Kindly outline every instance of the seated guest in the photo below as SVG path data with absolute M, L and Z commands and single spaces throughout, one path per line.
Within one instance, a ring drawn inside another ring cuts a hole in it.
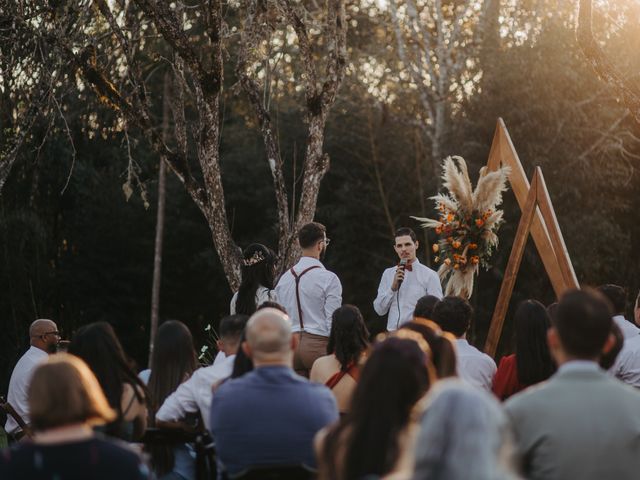
M 636 325 L 640 327 L 640 292 L 639 292 L 636 298 L 634 308 L 634 320 Z
M 626 340 L 640 336 L 640 329 L 633 322 L 629 321 L 625 318 L 626 302 L 627 298 L 626 291 L 620 286 L 611 284 L 607 284 L 598 287 L 598 291 L 606 297 L 611 304 L 613 315 L 613 320 L 621 330 L 625 339 Z
M 166 398 L 157 412 L 155 417 L 158 422 L 175 422 L 185 419 L 188 413 L 201 413 L 205 427 L 210 430 L 209 416 L 212 397 L 212 386 L 231 375 L 242 335 L 248 318 L 246 315 L 235 314 L 222 318 L 219 325 L 219 332 L 218 349 L 226 355 L 223 360 L 213 365 L 196 370 L 190 378 L 178 386 L 178 388 Z
M 563 295 L 556 310 L 548 336 L 550 351 L 559 367 L 557 373 L 542 385 L 515 395 L 504 404 L 514 430 L 517 450 L 522 463 L 523 472 L 528 479 L 569 479 L 594 480 L 609 479 L 624 480 L 637 479 L 640 462 L 640 393 L 607 375 L 599 367 L 597 362 L 603 351 L 608 351 L 614 342 L 611 332 L 612 321 L 609 308 L 605 301 L 594 292 L 573 290 Z
M 241 276 L 242 280 L 238 291 L 234 294 L 230 303 L 230 314 L 236 314 L 252 315 L 256 310 L 258 305 L 266 301 L 272 301 L 276 300 L 276 295 L 274 290 L 275 278 L 275 262 L 276 258 L 274 252 L 266 246 L 257 243 L 249 245 L 244 251 L 241 272 Z
M 155 425 L 155 414 L 159 405 L 184 382 L 189 379 L 198 366 L 197 359 L 192 336 L 189 330 L 182 322 L 169 320 L 163 323 L 158 329 L 154 344 L 151 365 L 152 367 L 148 384 L 149 393 L 154 407 L 150 410 L 149 421 L 150 425 Z M 195 453 L 189 444 L 181 444 L 172 448 L 165 446 L 150 446 L 151 462 L 154 471 L 160 480 L 193 480 L 195 476 Z
M 519 305 L 514 316 L 515 328 L 515 353 L 502 358 L 493 381 L 493 392 L 501 401 L 529 386 L 547 380 L 555 371 L 555 365 L 551 357 L 547 343 L 547 332 L 550 327 L 550 319 L 545 307 L 539 302 L 535 300 L 526 300 Z
M 476 387 L 491 391 L 493 379 L 497 369 L 493 359 L 467 342 L 466 335 L 470 326 L 473 314 L 473 309 L 467 300 L 459 297 L 447 296 L 437 303 L 433 312 L 433 320 L 446 332 L 452 333 L 456 338 L 457 367 L 460 378 Z
M 415 463 L 413 480 L 450 480 L 454 479 L 475 480 L 499 480 L 516 479 L 512 457 L 513 445 L 508 421 L 499 404 L 491 395 L 458 380 L 446 380 L 436 384 L 425 400 L 427 405 L 421 423 L 421 427 L 415 449 Z
M 136 454 L 121 445 L 94 435 L 91 425 L 114 421 L 117 415 L 109 405 L 94 375 L 82 360 L 69 354 L 54 354 L 34 371 L 29 389 L 29 403 L 32 424 L 35 434 L 32 442 L 18 443 L 0 453 L 0 477 L 4 480 L 79 480 L 83 479 L 100 480 L 142 480 L 151 478 L 147 469 Z
M 415 307 L 413 314 L 414 319 L 419 318 L 431 320 L 435 306 L 440 300 L 437 296 L 431 295 L 425 295 L 418 300 Z
M 304 464 L 315 468 L 315 460 L 312 446 L 313 438 L 318 431 L 338 418 L 336 402 L 330 390 L 324 386 L 313 383 L 295 373 L 292 368 L 293 354 L 295 343 L 288 316 L 275 309 L 263 309 L 256 312 L 249 321 L 246 328 L 247 341 L 242 346 L 254 364 L 254 370 L 238 378 L 224 382 L 217 390 L 211 405 L 211 431 L 215 440 L 218 458 L 228 474 L 235 475 L 253 466 Z
M 400 475 L 411 469 L 409 458 L 405 453 L 410 452 L 417 430 L 412 414 L 416 404 L 426 392 L 434 380 L 430 372 L 428 356 L 416 340 L 391 337 L 375 345 L 363 368 L 361 378 L 354 393 L 350 412 L 338 423 L 321 432 L 316 439 L 316 449 L 319 461 L 319 480 L 344 480 L 369 478 L 380 478 L 391 474 Z
M 354 390 L 357 384 L 361 360 L 369 345 L 369 333 L 366 327 L 360 310 L 352 305 L 344 305 L 333 312 L 332 323 L 327 350 L 328 355 L 319 358 L 314 362 L 310 374 L 311 381 L 325 384 L 333 393 L 336 398 L 340 413 L 346 413 Z
M 30 423 L 27 393 L 31 376 L 36 367 L 41 363 L 46 361 L 48 354 L 55 353 L 60 337 L 56 324 L 52 321 L 47 319 L 37 319 L 31 325 L 29 331 L 30 347 L 18 361 L 14 368 L 10 379 L 8 392 L 7 401 L 26 424 Z M 17 438 L 21 437 L 23 433 L 15 420 L 9 415 L 5 425 L 6 432 Z
M 97 378 L 110 405 L 118 413 L 115 421 L 100 428 L 108 435 L 128 441 L 133 441 L 141 438 L 146 427 L 148 399 L 146 395 L 146 388 L 131 366 L 117 337 L 111 325 L 105 322 L 96 322 L 80 328 L 73 337 L 69 345 L 68 352 L 83 359 L 91 369 Z
M 433 321 L 417 316 L 414 320 L 403 325 L 398 332 L 409 330 L 419 333 L 428 344 L 432 354 L 432 360 L 436 376 L 439 379 L 457 376 L 455 338 L 452 334 L 442 331 L 440 327 Z

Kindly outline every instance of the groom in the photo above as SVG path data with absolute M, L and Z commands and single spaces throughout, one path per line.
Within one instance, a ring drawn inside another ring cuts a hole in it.
M 396 230 L 394 248 L 400 260 L 399 264 L 384 271 L 380 283 L 377 296 L 373 303 L 375 311 L 381 316 L 388 314 L 387 331 L 397 330 L 401 325 L 412 320 L 414 309 L 418 300 L 425 295 L 433 295 L 439 298 L 443 296 L 441 284 L 437 273 L 420 263 L 416 257 L 416 253 L 419 245 L 415 233 L 412 229 L 404 227 Z

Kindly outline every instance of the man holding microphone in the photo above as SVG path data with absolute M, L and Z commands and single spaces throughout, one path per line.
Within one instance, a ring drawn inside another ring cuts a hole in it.
M 420 298 L 427 294 L 442 298 L 443 294 L 439 278 L 436 272 L 421 264 L 415 256 L 419 245 L 414 231 L 407 227 L 396 230 L 394 248 L 400 260 L 397 266 L 386 269 L 383 274 L 380 283 L 377 296 L 373 303 L 375 311 L 382 316 L 388 313 L 387 331 L 392 331 L 397 329 L 403 324 L 410 321 L 413 317 L 413 312 L 417 302 Z

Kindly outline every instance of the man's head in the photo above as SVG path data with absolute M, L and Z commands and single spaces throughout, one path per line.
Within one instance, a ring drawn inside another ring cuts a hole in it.
M 60 335 L 56 324 L 52 320 L 46 319 L 37 319 L 31 325 L 29 331 L 31 345 L 40 349 L 48 353 L 55 353 L 60 339 Z
M 222 318 L 219 325 L 219 339 L 217 342 L 218 349 L 225 353 L 225 355 L 233 355 L 237 352 L 241 338 L 249 317 L 247 315 L 239 314 L 234 314 Z
M 473 309 L 467 300 L 463 298 L 454 296 L 447 296 L 438 302 L 434 308 L 433 313 L 432 320 L 438 324 L 443 331 L 452 333 L 458 338 L 463 338 L 469 328 L 473 314 Z
M 416 254 L 419 244 L 415 232 L 409 228 L 404 227 L 396 230 L 394 237 L 394 248 L 400 260 L 406 259 L 409 263 L 416 259 Z
M 604 298 L 596 292 L 584 290 L 572 290 L 563 295 L 551 320 L 552 326 L 549 330 L 547 336 L 550 350 L 559 365 L 573 359 L 592 360 L 597 360 L 603 352 L 609 351 L 615 340 L 611 334 L 612 319 L 609 306 Z
M 329 243 L 329 240 L 326 235 L 326 229 L 324 225 L 316 222 L 311 222 L 303 226 L 298 233 L 298 240 L 304 256 L 309 256 L 315 258 L 322 258 Z
M 271 308 L 265 308 L 254 313 L 249 320 L 246 327 L 246 341 L 242 346 L 245 352 L 253 361 L 256 367 L 267 365 L 282 365 L 291 366 L 295 341 L 292 335 L 288 316 L 281 311 Z
M 617 285 L 611 284 L 606 284 L 598 287 L 597 290 L 606 297 L 609 302 L 610 302 L 613 309 L 613 315 L 625 315 L 627 295 L 625 289 Z
M 418 300 L 415 307 L 413 316 L 416 318 L 432 319 L 434 309 L 436 305 L 440 300 L 439 298 L 433 295 L 425 295 Z

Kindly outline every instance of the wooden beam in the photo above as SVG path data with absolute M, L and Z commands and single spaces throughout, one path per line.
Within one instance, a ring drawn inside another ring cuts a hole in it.
M 549 194 L 540 166 L 535 168 L 539 180 L 537 186 L 537 197 L 539 207 L 550 235 L 552 246 L 556 256 L 558 264 L 563 276 L 565 290 L 579 288 L 579 284 L 574 270 L 569 258 L 569 256 Z
M 484 348 L 484 352 L 493 357 L 495 354 L 502 331 L 509 304 L 525 248 L 527 239 L 536 213 L 538 174 L 537 168 L 532 181 L 531 188 L 528 193 L 516 234 L 494 312 L 491 322 L 490 328 Z
M 502 118 L 499 118 L 497 124 L 487 166 L 491 170 L 495 170 L 501 165 L 509 166 L 511 170 L 509 181 L 519 206 L 523 210 L 530 190 L 530 186 L 524 170 Z M 561 269 L 548 231 L 543 221 L 541 212 L 536 208 L 531 227 L 531 234 L 557 298 L 565 291 L 565 279 Z

